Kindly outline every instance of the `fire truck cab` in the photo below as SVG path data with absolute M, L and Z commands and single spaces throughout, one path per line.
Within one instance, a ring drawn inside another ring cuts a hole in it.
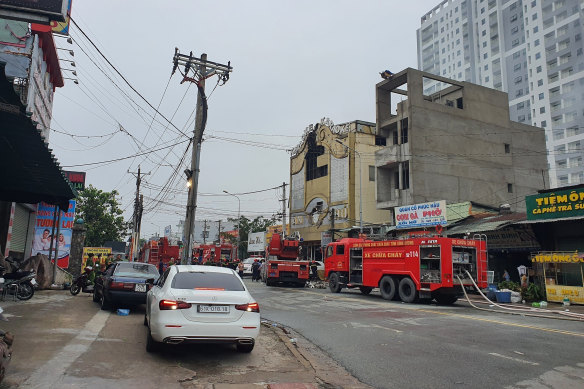
M 486 242 L 482 240 L 458 239 L 435 236 L 429 237 L 417 237 L 399 240 L 375 241 L 351 238 L 345 238 L 327 245 L 325 257 L 325 275 L 329 282 L 329 288 L 334 293 L 338 293 L 343 288 L 359 288 L 362 293 L 367 295 L 375 288 L 379 288 L 382 297 L 389 300 L 396 299 L 409 303 L 415 302 L 420 299 L 425 300 L 435 299 L 439 304 L 453 304 L 462 292 L 459 277 L 465 287 L 472 287 L 474 279 L 480 288 L 487 287 L 487 265 Z

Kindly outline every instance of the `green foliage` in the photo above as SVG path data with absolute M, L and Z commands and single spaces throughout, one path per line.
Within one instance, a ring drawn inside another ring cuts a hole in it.
M 239 251 L 238 249 L 240 259 L 248 257 L 247 245 L 249 233 L 260 232 L 266 231 L 268 227 L 274 225 L 276 221 L 274 217 L 269 219 L 259 216 L 252 220 L 242 215 L 239 219 L 240 238 Z M 221 232 L 221 236 L 233 244 L 237 244 L 237 238 L 225 232 Z M 235 223 L 236 229 L 238 224 L 238 218 L 228 218 L 228 221 Z
M 521 291 L 520 284 L 512 281 L 503 281 L 498 284 L 498 288 L 499 290 L 506 289 L 517 292 L 519 292 Z
M 120 208 L 120 204 L 116 198 L 118 191 L 105 192 L 90 185 L 84 190 L 79 192 L 79 196 L 77 199 L 77 215 L 84 219 L 87 230 L 85 241 L 85 246 L 90 247 L 100 247 L 107 241 L 120 241 L 127 232 L 128 226 L 122 215 L 123 211 Z
M 545 299 L 545 291 L 538 285 L 534 283 L 530 283 L 526 288 L 522 288 L 521 291 L 522 298 L 527 301 L 541 301 Z

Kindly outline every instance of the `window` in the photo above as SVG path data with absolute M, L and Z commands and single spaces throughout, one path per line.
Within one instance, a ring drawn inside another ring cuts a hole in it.
M 512 42 L 512 47 L 514 47 L 518 45 L 519 45 L 519 39 L 514 39 Z
M 533 28 L 533 32 L 534 34 L 538 32 L 538 26 L 536 26 Z
M 538 96 L 539 101 L 540 100 L 543 100 L 544 98 L 544 93 L 540 93 Z
M 517 104 L 516 107 L 519 110 L 524 108 L 524 102 L 521 102 Z
M 488 58 L 488 54 L 486 52 L 483 56 L 484 59 L 487 59 Z
M 534 43 L 534 46 L 539 46 L 540 44 L 540 40 L 538 39 L 536 39 Z
M 404 129 L 403 127 L 401 133 L 401 138 L 402 144 L 408 143 L 408 130 L 407 125 Z
M 540 114 L 541 114 L 545 113 L 545 107 L 540 107 Z
M 532 20 L 537 20 L 537 15 L 538 17 L 537 13 L 536 13 L 532 15 Z
M 519 63 L 517 64 L 515 64 L 514 67 L 514 71 L 517 71 L 521 69 L 521 64 Z
M 316 144 L 316 132 L 311 132 L 307 139 L 308 147 L 308 151 L 305 158 L 306 162 L 306 181 L 308 181 L 322 177 L 327 176 L 328 174 L 328 165 L 318 166 L 318 156 L 323 155 L 325 151 L 324 146 Z
M 483 48 L 487 47 L 487 42 L 486 41 L 482 43 Z
M 507 185 L 507 189 L 508 193 L 513 193 L 513 184 L 509 183 Z
M 511 16 L 510 21 L 511 22 L 512 22 L 516 21 L 518 17 L 517 14 L 515 14 Z
M 522 80 L 522 76 L 519 76 L 514 79 L 514 83 L 517 84 L 521 82 Z
M 504 149 L 506 154 L 509 154 L 510 152 L 510 144 L 504 144 Z
M 518 51 L 513 54 L 513 59 L 516 59 L 520 57 L 521 55 L 522 54 Z
M 336 248 L 337 246 L 336 253 L 338 255 L 344 255 L 344 245 L 337 245 Z
M 369 181 L 375 181 L 375 166 L 373 166 L 369 165 Z
M 486 64 L 485 66 L 484 64 L 484 69 L 485 71 L 488 70 L 488 64 Z
M 375 145 L 380 146 L 386 146 L 386 139 L 385 137 L 377 136 L 375 138 Z
M 536 69 L 536 72 L 539 73 L 542 71 L 542 67 L 540 66 L 539 65 Z
M 547 122 L 546 121 L 542 121 L 541 123 L 541 127 L 544 128 L 547 126 Z
M 481 33 L 482 36 L 486 36 L 486 30 L 483 30 Z
M 535 54 L 535 58 L 536 60 L 541 58 L 541 52 L 540 54 L 539 52 Z
M 518 26 L 514 26 L 511 30 L 511 33 L 514 34 L 518 32 Z
M 538 80 L 537 84 L 538 86 L 542 86 L 543 84 L 543 80 L 541 79 L 539 80 Z
M 402 189 L 409 189 L 409 161 L 406 161 L 402 163 Z

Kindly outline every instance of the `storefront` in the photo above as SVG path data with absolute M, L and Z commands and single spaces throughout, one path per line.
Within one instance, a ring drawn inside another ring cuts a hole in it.
M 538 194 L 526 197 L 527 220 L 519 224 L 530 224 L 541 246 L 541 251 L 535 252 L 532 256 L 532 260 L 536 274 L 539 275 L 545 287 L 548 301 L 562 302 L 566 297 L 573 303 L 584 304 L 584 230 L 582 226 L 584 222 L 584 185 L 565 187 L 542 191 Z
M 536 272 L 542 274 L 545 280 L 545 285 L 547 301 L 558 302 L 562 302 L 567 298 L 571 303 L 584 304 L 584 253 L 572 252 L 541 252 L 532 255 L 532 261 Z

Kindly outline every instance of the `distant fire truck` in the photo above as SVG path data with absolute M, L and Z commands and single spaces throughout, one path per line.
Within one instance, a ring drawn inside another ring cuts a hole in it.
M 229 263 L 235 258 L 234 251 L 234 245 L 226 242 L 215 244 L 200 244 L 195 246 L 193 250 L 194 254 L 194 258 L 197 262 L 202 255 L 202 262 L 215 262 L 215 263 L 227 260 Z
M 182 249 L 179 245 L 171 245 L 166 237 L 162 237 L 158 240 L 152 240 L 145 243 L 140 253 L 139 261 L 158 265 L 161 259 L 165 263 L 169 263 L 173 257 L 177 264 L 180 260 L 180 256 Z
M 435 236 L 433 237 L 416 237 L 400 240 L 372 241 L 363 239 L 347 238 L 329 244 L 326 249 L 325 272 L 331 292 L 338 293 L 343 288 L 359 288 L 362 293 L 367 295 L 375 288 L 379 288 L 382 297 L 389 300 L 396 299 L 409 303 L 415 302 L 421 299 L 426 300 L 434 299 L 441 304 L 451 304 L 455 302 L 462 291 L 458 277 L 462 280 L 464 287 L 472 286 L 472 281 L 467 274 L 470 274 L 480 288 L 487 287 L 487 261 L 486 242 L 482 240 L 458 239 Z
M 273 286 L 279 283 L 292 283 L 304 286 L 309 278 L 309 273 L 310 269 L 309 262 L 300 259 L 300 252 L 299 239 L 291 237 L 283 239 L 280 234 L 273 234 L 266 251 L 266 260 L 262 277 L 267 286 Z

